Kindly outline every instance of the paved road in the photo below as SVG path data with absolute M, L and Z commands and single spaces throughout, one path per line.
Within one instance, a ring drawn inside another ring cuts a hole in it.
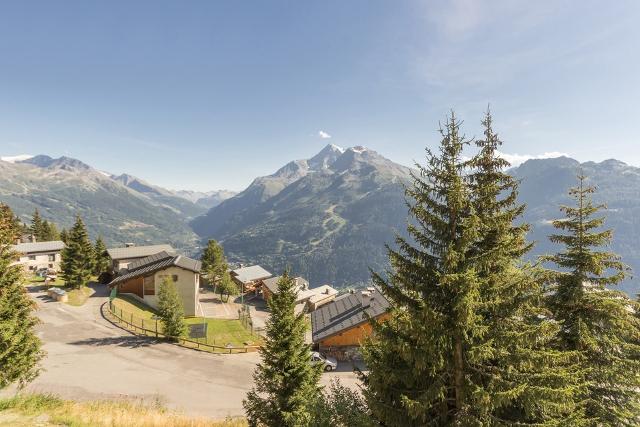
M 229 355 L 215 355 L 191 350 L 135 336 L 107 322 L 100 313 L 100 306 L 107 300 L 104 290 L 99 290 L 81 308 L 50 301 L 41 293 L 33 294 L 39 305 L 38 315 L 42 321 L 38 331 L 48 355 L 43 364 L 44 371 L 27 389 L 32 391 L 56 393 L 64 398 L 79 400 L 114 399 L 138 399 L 148 403 L 160 402 L 170 408 L 177 409 L 189 414 L 220 418 L 243 415 L 242 400 L 252 384 L 252 373 L 260 356 L 256 353 Z M 323 383 L 327 384 L 331 378 L 339 377 L 346 385 L 355 386 L 357 380 L 346 365 L 337 372 L 323 375 Z

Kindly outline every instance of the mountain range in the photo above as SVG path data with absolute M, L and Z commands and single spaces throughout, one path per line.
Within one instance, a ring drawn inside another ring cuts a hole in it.
M 329 145 L 310 159 L 291 161 L 271 175 L 257 178 L 243 191 L 237 194 L 221 191 L 206 193 L 166 190 L 130 175 L 113 175 L 98 171 L 76 159 L 41 156 L 0 161 L 0 200 L 7 203 L 27 221 L 36 206 L 46 218 L 68 228 L 76 211 L 84 217 L 93 235 L 102 234 L 110 244 L 135 243 L 169 243 L 194 256 L 208 237 L 222 242 L 230 262 L 259 263 L 276 274 L 288 266 L 293 273 L 304 275 L 314 285 L 329 283 L 339 287 L 361 285 L 368 282 L 371 268 L 380 272 L 388 267 L 384 244 L 392 244 L 396 233 L 404 235 L 408 216 L 402 187 L 411 181 L 410 168 L 400 165 L 365 147 L 342 148 Z M 582 163 L 566 157 L 529 160 L 509 172 L 520 181 L 519 199 L 528 206 L 523 220 L 531 224 L 530 239 L 536 242 L 529 259 L 558 249 L 548 241 L 547 236 L 555 231 L 549 222 L 561 216 L 558 205 L 568 203 L 567 189 L 576 183 L 576 176 L 581 170 L 598 189 L 594 200 L 608 204 L 606 226 L 615 230 L 612 248 L 636 271 L 640 271 L 640 221 L 636 220 L 640 215 L 640 169 L 616 160 Z M 639 293 L 640 287 L 637 278 L 625 281 L 622 288 L 630 294 Z
M 45 219 L 51 220 L 61 227 L 71 227 L 76 213 L 81 215 L 93 237 L 101 235 L 109 245 L 120 245 L 130 242 L 138 244 L 166 242 L 190 254 L 198 253 L 199 239 L 187 223 L 190 219 L 206 212 L 209 207 L 214 206 L 217 202 L 202 200 L 215 194 L 221 197 L 232 194 L 222 192 L 206 194 L 194 201 L 175 192 L 156 186 L 130 175 L 115 176 L 95 169 L 79 160 L 67 157 L 54 158 L 44 155 L 22 157 L 0 160 L 0 201 L 7 203 L 24 222 L 28 223 L 33 212 L 37 208 Z

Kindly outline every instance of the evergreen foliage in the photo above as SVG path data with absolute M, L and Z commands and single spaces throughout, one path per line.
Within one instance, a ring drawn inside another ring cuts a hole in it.
M 303 313 L 296 315 L 294 310 L 297 293 L 293 279 L 286 270 L 278 282 L 278 290 L 268 302 L 271 314 L 267 322 L 265 344 L 260 350 L 262 360 L 254 373 L 254 386 L 243 403 L 250 426 L 291 427 L 307 426 L 312 423 L 313 409 L 320 394 L 319 380 L 322 370 L 321 365 L 311 363 L 310 347 L 304 343 L 306 325 Z
M 514 225 L 524 208 L 516 203 L 516 183 L 504 173 L 505 162 L 497 157 L 499 141 L 492 128 L 490 114 L 484 118 L 485 139 L 477 142 L 480 152 L 470 161 L 463 160 L 463 149 L 468 143 L 460 133 L 460 123 L 453 113 L 441 131 L 440 153 L 436 154 L 427 149 L 427 166 L 417 165 L 419 173 L 414 175 L 414 185 L 406 189 L 411 219 L 407 229 L 413 241 L 397 237 L 398 250 L 388 248 L 391 266 L 387 279 L 375 273 L 372 278 L 392 304 L 391 319 L 374 325 L 375 335 L 363 348 L 370 372 L 364 376 L 365 384 L 364 394 L 372 414 L 380 423 L 390 426 L 556 424 L 561 420 L 579 425 L 581 416 L 572 405 L 575 389 L 567 366 L 571 355 L 543 348 L 554 336 L 556 326 L 542 317 L 540 281 L 532 268 L 520 265 L 520 257 L 531 248 L 525 241 L 527 225 Z
M 176 338 L 182 336 L 186 331 L 186 325 L 184 321 L 184 310 L 182 302 L 174 281 L 170 277 L 166 277 L 160 285 L 160 289 L 158 295 L 158 310 L 161 323 L 163 327 L 163 331 L 165 335 Z
M 605 218 L 598 213 L 606 206 L 594 204 L 591 197 L 596 188 L 586 185 L 586 176 L 579 175 L 578 186 L 570 189 L 569 194 L 575 201 L 575 206 L 560 206 L 565 218 L 553 221 L 553 226 L 563 233 L 551 235 L 550 240 L 563 246 L 562 251 L 544 258 L 557 266 L 559 270 L 550 272 L 549 305 L 555 317 L 562 325 L 557 344 L 561 350 L 577 351 L 581 354 L 585 380 L 589 386 L 580 397 L 588 417 L 594 425 L 631 426 L 640 423 L 640 320 L 635 316 L 634 303 L 624 293 L 607 288 L 619 284 L 627 275 L 627 268 L 618 255 L 605 249 L 612 241 L 612 230 L 602 230 Z
M 76 289 L 86 285 L 89 281 L 93 272 L 94 266 L 94 258 L 93 247 L 90 242 L 86 228 L 80 216 L 77 216 L 73 227 L 68 233 L 66 245 L 61 254 L 62 256 L 61 268 L 62 272 L 62 277 L 65 281 L 66 285 Z
M 315 427 L 371 427 L 376 425 L 369 415 L 366 403 L 358 392 L 342 385 L 339 380 L 332 380 L 328 391 L 321 393 L 314 409 L 311 425 Z
M 239 294 L 239 287 L 233 281 L 228 271 L 224 271 L 219 282 L 216 286 L 217 291 L 219 292 L 220 298 L 222 301 L 227 302 L 230 296 Z
M 95 257 L 93 265 L 93 274 L 97 276 L 103 273 L 108 271 L 110 266 L 110 259 L 107 253 L 107 249 L 105 244 L 101 236 L 98 236 L 95 242 L 93 253 Z
M 224 279 L 224 274 L 227 273 L 228 267 L 227 261 L 222 246 L 214 239 L 208 241 L 208 244 L 201 257 L 202 266 L 202 270 L 206 275 L 210 283 L 215 284 Z
M 60 231 L 60 240 L 66 244 L 67 242 L 68 235 L 68 231 L 64 228 Z
M 44 233 L 44 226 L 42 217 L 41 217 L 38 209 L 35 209 L 32 217 L 31 224 L 29 230 L 31 234 L 35 237 L 37 241 L 41 241 L 41 239 Z
M 37 239 L 40 241 L 54 241 L 60 239 L 60 234 L 58 230 L 56 225 L 52 222 L 44 220 L 42 223 L 42 235 Z
M 34 331 L 34 326 L 39 322 L 33 313 L 35 305 L 25 291 L 21 266 L 12 264 L 16 255 L 11 248 L 21 231 L 19 225 L 10 209 L 5 205 L 0 203 L 0 389 L 16 382 L 22 387 L 35 378 L 39 372 L 38 363 L 45 356 L 41 348 L 41 343 Z

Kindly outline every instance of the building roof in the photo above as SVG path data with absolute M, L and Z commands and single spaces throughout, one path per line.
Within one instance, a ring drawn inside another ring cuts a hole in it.
M 201 262 L 181 255 L 170 254 L 165 251 L 164 251 L 136 261 L 130 264 L 128 268 L 122 270 L 122 274 L 117 277 L 109 283 L 110 288 L 125 281 L 141 276 L 145 276 L 170 267 L 177 267 L 197 273 L 199 273 L 201 268 Z
M 263 285 L 268 288 L 271 293 L 277 293 L 277 286 L 278 282 L 282 276 L 276 276 L 278 277 L 273 277 L 263 280 Z M 301 277 L 295 277 L 294 279 L 297 286 L 298 291 L 308 289 L 310 283 L 305 279 Z
M 259 265 L 255 265 L 236 269 L 231 271 L 232 275 L 236 277 L 240 282 L 245 283 L 258 280 L 265 279 L 272 277 L 272 274 L 260 266 Z
M 338 291 L 329 285 L 321 285 L 321 286 L 303 291 L 298 294 L 298 299 L 303 299 L 307 300 L 311 303 L 317 303 L 331 297 L 337 295 Z
M 22 243 L 15 245 L 12 247 L 14 251 L 25 254 L 31 253 L 61 251 L 65 246 L 64 242 L 60 241 L 48 241 L 46 242 Z
M 107 249 L 107 252 L 111 259 L 115 260 L 147 257 L 163 251 L 170 253 L 174 253 L 175 251 L 169 244 L 161 244 L 160 245 L 140 246 L 135 246 L 115 248 Z
M 312 336 L 313 342 L 317 342 L 357 326 L 368 321 L 367 317 L 375 318 L 385 313 L 389 307 L 389 303 L 383 295 L 376 288 L 367 288 L 367 290 L 358 291 L 340 296 L 333 301 L 319 308 L 311 313 L 312 327 Z

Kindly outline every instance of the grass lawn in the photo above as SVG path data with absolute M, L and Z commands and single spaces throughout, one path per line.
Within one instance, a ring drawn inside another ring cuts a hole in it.
M 221 346 L 225 346 L 229 343 L 236 347 L 243 347 L 247 342 L 251 345 L 256 345 L 260 343 L 261 338 L 257 335 L 253 335 L 243 326 L 239 320 L 231 319 L 217 319 L 197 317 L 193 317 L 185 319 L 186 325 L 201 324 L 206 320 L 207 326 L 207 343 Z
M 43 286 L 44 284 L 45 279 L 41 277 L 32 276 L 34 277 L 29 277 L 27 281 L 27 286 Z M 51 282 L 49 282 L 48 286 L 53 287 L 64 287 L 65 284 L 63 280 L 59 278 L 58 277 L 55 281 Z
M 24 427 L 29 426 L 60 426 L 89 427 L 93 426 L 106 427 L 145 426 L 168 427 L 239 427 L 248 425 L 245 419 L 230 419 L 226 421 L 214 421 L 204 418 L 191 417 L 166 409 L 161 404 L 146 405 L 137 402 L 123 401 L 100 401 L 78 402 L 61 399 L 54 395 L 42 394 L 23 394 L 0 400 L 0 426 Z
M 151 319 L 157 313 L 152 308 L 131 297 L 127 295 L 118 295 L 113 301 L 113 303 L 117 308 L 122 310 L 123 314 L 127 313 L 129 315 L 133 314 L 133 316 L 143 319 Z
M 206 343 L 221 346 L 226 346 L 229 342 L 235 347 L 242 347 L 247 343 L 254 345 L 260 343 L 261 337 L 257 335 L 253 335 L 245 329 L 239 320 L 231 319 L 220 319 L 196 317 L 187 317 L 184 322 L 188 325 L 207 323 L 207 336 Z M 155 328 L 155 321 L 152 317 L 157 314 L 153 309 L 135 299 L 125 295 L 119 295 L 112 301 L 116 309 L 116 315 L 122 313 L 122 318 L 128 322 L 132 323 L 138 327 L 142 327 L 144 322 L 144 328 L 154 330 Z M 204 338 L 195 341 L 205 342 Z M 188 339 L 188 332 L 184 337 Z M 160 322 L 158 322 L 160 330 L 161 328 Z

